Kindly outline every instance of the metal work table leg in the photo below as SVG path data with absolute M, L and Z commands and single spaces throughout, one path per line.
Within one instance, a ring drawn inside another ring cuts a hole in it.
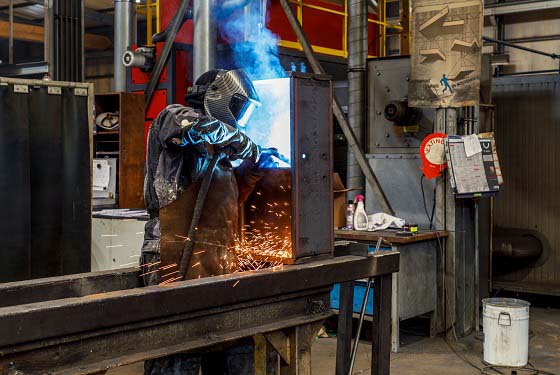
M 350 364 L 352 344 L 352 331 L 353 309 L 354 281 L 342 283 L 340 286 L 340 301 L 338 321 L 337 336 L 336 372 L 336 375 L 348 375 L 349 368 Z
M 374 293 L 375 299 L 372 326 L 372 361 L 371 374 L 380 375 L 388 375 L 390 371 L 391 337 L 392 286 L 392 274 L 380 276 L 374 278 Z

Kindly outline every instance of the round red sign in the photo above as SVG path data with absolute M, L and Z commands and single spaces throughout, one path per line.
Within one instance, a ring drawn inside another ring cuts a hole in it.
M 430 179 L 440 176 L 442 171 L 447 167 L 444 145 L 444 140 L 448 136 L 443 133 L 434 133 L 427 136 L 423 141 L 420 147 L 420 153 L 422 160 L 422 171 L 427 178 Z

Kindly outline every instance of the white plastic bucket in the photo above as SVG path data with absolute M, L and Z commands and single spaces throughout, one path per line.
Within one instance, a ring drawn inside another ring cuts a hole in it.
M 484 361 L 492 365 L 519 367 L 527 366 L 528 360 L 529 309 L 530 304 L 529 302 L 517 299 L 505 298 L 489 298 L 482 300 L 483 304 L 483 323 L 484 341 L 483 345 Z

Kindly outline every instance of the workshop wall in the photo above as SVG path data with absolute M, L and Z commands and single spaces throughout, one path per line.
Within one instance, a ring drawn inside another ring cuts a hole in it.
M 551 53 L 560 53 L 560 10 L 546 10 L 538 12 L 532 12 L 508 16 L 504 16 L 505 27 L 504 34 L 504 40 L 527 47 Z M 559 65 L 558 60 L 554 60 L 546 56 L 542 56 L 512 48 L 505 47 L 505 51 L 510 55 L 510 65 L 504 66 L 504 73 L 508 73 L 541 70 L 558 69 Z M 484 29 L 484 35 L 490 37 L 497 38 L 497 31 L 495 26 L 491 26 L 488 19 Z
M 528 77 L 506 77 L 495 79 L 493 84 L 494 102 L 497 106 L 496 121 L 496 131 L 497 147 L 504 179 L 504 184 L 495 200 L 494 213 L 494 225 L 498 227 L 529 229 L 537 231 L 546 238 L 543 255 L 536 262 L 498 278 L 503 281 L 514 281 L 523 290 L 547 294 L 560 292 L 560 221 L 560 176 L 558 172 L 560 153 L 558 142 L 560 138 L 560 113 L 558 106 L 560 99 L 560 78 L 556 75 L 543 75 Z

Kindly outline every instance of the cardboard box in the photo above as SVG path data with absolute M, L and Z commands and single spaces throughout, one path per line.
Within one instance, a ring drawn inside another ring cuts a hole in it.
M 340 177 L 337 173 L 334 173 L 333 181 L 334 211 L 334 228 L 339 229 L 346 226 L 346 193 L 352 190 L 350 189 L 346 189 Z

